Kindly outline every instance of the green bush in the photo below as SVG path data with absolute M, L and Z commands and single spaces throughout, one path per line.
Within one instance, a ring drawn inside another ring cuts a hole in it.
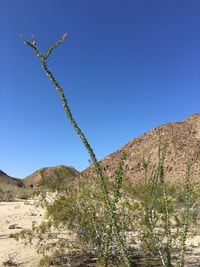
M 192 183 L 189 182 L 189 169 L 185 179 L 185 184 L 178 187 L 160 180 L 160 173 L 157 180 L 149 178 L 142 183 L 134 184 L 129 180 L 124 181 L 120 190 L 121 198 L 116 206 L 117 224 L 120 228 L 120 233 L 124 243 L 128 257 L 133 264 L 136 260 L 137 253 L 143 258 L 142 265 L 137 265 L 149 267 L 151 263 L 169 267 L 172 266 L 184 266 L 185 242 L 189 232 L 189 225 L 191 233 L 192 227 L 197 224 L 197 220 L 196 211 L 192 208 L 193 204 L 198 202 L 196 198 L 197 194 Z M 92 258 L 97 258 L 96 264 L 101 264 L 105 267 L 105 236 L 108 232 L 109 222 L 109 215 L 102 191 L 92 178 L 85 180 L 83 176 L 77 184 L 69 185 L 64 185 L 61 190 L 60 182 L 57 187 L 43 181 L 43 187 L 38 189 L 39 203 L 46 208 L 46 217 L 47 221 L 38 226 L 34 224 L 31 230 L 23 231 L 20 235 L 27 238 L 31 241 L 35 236 L 38 241 L 38 250 L 45 255 L 49 254 L 51 249 L 53 259 L 73 252 L 85 255 L 89 253 Z M 107 266 L 117 266 L 118 263 L 123 266 L 123 262 L 118 249 L 115 235 L 110 232 L 110 243 L 107 249 Z M 111 199 L 114 198 L 114 181 L 109 179 L 108 184 Z M 67 232 L 67 236 L 59 236 L 60 232 Z M 52 201 L 47 201 L 49 194 L 53 196 Z M 52 244 L 47 242 L 50 237 L 54 239 Z M 154 174 L 158 175 L 158 169 Z

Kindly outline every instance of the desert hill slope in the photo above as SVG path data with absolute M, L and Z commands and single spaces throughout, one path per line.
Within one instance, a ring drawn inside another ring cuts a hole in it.
M 167 156 L 165 162 L 165 176 L 168 181 L 175 182 L 183 181 L 185 174 L 186 167 L 188 163 L 191 165 L 191 177 L 194 179 L 200 179 L 200 113 L 191 116 L 181 122 L 164 124 L 134 139 L 115 152 L 107 156 L 100 161 L 103 167 L 105 172 L 109 177 L 113 177 L 115 171 L 117 167 L 120 157 L 122 151 L 125 151 L 128 157 L 124 166 L 125 172 L 125 176 L 133 181 L 141 181 L 144 177 L 144 169 L 143 164 L 145 158 L 146 162 L 150 158 L 150 169 L 158 162 L 158 152 L 159 142 L 161 142 L 161 148 L 165 143 L 167 146 Z M 93 174 L 93 167 L 89 167 L 82 173 L 89 175 Z
M 22 187 L 24 186 L 23 182 L 19 179 L 11 177 L 1 170 L 0 171 L 0 185 L 11 185 L 15 186 Z
M 200 180 L 200 113 L 197 113 L 180 122 L 164 124 L 132 140 L 115 152 L 103 158 L 100 162 L 105 172 L 109 177 L 113 177 L 119 161 L 122 151 L 126 152 L 127 156 L 128 156 L 124 167 L 125 171 L 125 177 L 134 181 L 141 181 L 144 177 L 144 169 L 143 165 L 144 161 L 150 160 L 150 170 L 158 163 L 158 149 L 160 141 L 161 143 L 161 147 L 166 144 L 168 146 L 167 151 L 167 156 L 165 162 L 165 176 L 168 181 L 176 182 L 183 181 L 187 164 L 190 164 L 191 168 L 191 178 Z M 71 167 L 61 165 L 59 166 L 42 168 L 22 180 L 11 177 L 2 171 L 0 169 L 0 185 L 3 183 L 16 185 L 19 186 L 26 186 L 37 187 L 41 180 L 42 176 L 44 176 L 51 181 L 57 181 L 61 178 L 63 178 L 70 182 L 76 180 L 82 176 L 88 175 L 93 176 L 94 174 L 94 167 L 89 167 L 81 173 Z
M 44 178 L 49 180 L 48 181 L 53 183 L 58 182 L 62 179 L 67 182 L 71 182 L 79 177 L 79 172 L 73 168 L 62 165 L 58 166 L 41 168 L 32 174 L 28 176 L 23 180 L 25 185 L 27 186 L 36 187 L 40 185 L 40 180 L 41 182 L 42 177 L 46 177 Z

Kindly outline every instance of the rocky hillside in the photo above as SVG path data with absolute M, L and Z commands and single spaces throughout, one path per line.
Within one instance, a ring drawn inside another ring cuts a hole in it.
M 32 174 L 28 176 L 24 179 L 24 183 L 26 186 L 37 187 L 40 185 L 40 182 L 43 177 L 49 181 L 55 183 L 61 179 L 67 182 L 71 182 L 78 179 L 79 175 L 79 172 L 73 168 L 62 165 L 59 166 L 42 168 L 38 170 Z
M 165 162 L 165 176 L 168 181 L 179 183 L 184 180 L 187 164 L 189 163 L 191 167 L 191 177 L 194 179 L 200 179 L 200 113 L 191 116 L 183 121 L 175 123 L 169 123 L 156 128 L 134 139 L 115 152 L 107 156 L 100 161 L 106 174 L 110 177 L 113 177 L 119 161 L 122 151 L 125 151 L 128 157 L 125 164 L 125 177 L 134 181 L 141 181 L 144 177 L 144 171 L 143 162 L 149 160 L 150 164 L 149 165 L 151 170 L 158 162 L 158 152 L 159 142 L 161 142 L 161 147 L 165 144 L 168 146 L 167 151 L 167 156 Z M 81 173 L 73 168 L 61 165 L 60 166 L 43 168 L 26 177 L 23 181 L 9 176 L 1 170 L 0 173 L 0 184 L 5 183 L 14 184 L 18 186 L 27 186 L 38 187 L 42 177 L 46 177 L 50 181 L 56 182 L 61 178 L 66 179 L 66 182 L 77 181 L 80 177 L 80 175 L 85 175 L 94 176 L 94 170 L 91 166 Z
M 22 187 L 24 186 L 23 182 L 19 179 L 11 177 L 1 170 L 0 171 L 0 186 L 9 185 L 17 186 L 18 187 Z
M 125 164 L 125 176 L 133 181 L 141 181 L 144 177 L 144 169 L 143 164 L 144 160 L 150 159 L 150 168 L 152 169 L 154 165 L 158 162 L 158 155 L 159 139 L 162 147 L 165 143 L 168 146 L 167 155 L 165 162 L 165 173 L 167 181 L 176 182 L 183 181 L 185 174 L 186 167 L 188 163 L 191 165 L 192 175 L 191 175 L 193 179 L 200 179 L 200 113 L 193 115 L 185 120 L 180 122 L 166 124 L 152 130 L 134 139 L 118 150 L 104 158 L 100 161 L 103 167 L 105 172 L 109 177 L 113 177 L 114 171 L 116 170 L 120 157 L 122 151 L 125 151 L 128 157 Z M 93 174 L 93 167 L 90 167 L 83 172 L 88 175 Z

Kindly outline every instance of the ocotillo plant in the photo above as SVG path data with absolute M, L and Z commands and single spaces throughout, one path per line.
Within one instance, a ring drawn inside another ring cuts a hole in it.
M 161 263 L 163 267 L 172 267 L 175 260 L 173 260 L 174 248 L 176 245 L 179 251 L 175 267 L 185 267 L 185 259 L 186 241 L 188 234 L 190 219 L 191 198 L 190 193 L 192 193 L 191 187 L 190 176 L 190 165 L 187 166 L 186 175 L 183 187 L 184 191 L 182 192 L 183 204 L 183 209 L 182 216 L 180 216 L 180 224 L 177 228 L 180 232 L 177 241 L 173 234 L 173 224 L 177 218 L 176 213 L 174 209 L 175 203 L 172 203 L 171 195 L 169 191 L 170 185 L 167 184 L 165 180 L 164 167 L 164 163 L 166 155 L 167 147 L 166 145 L 161 151 L 160 144 L 158 154 L 159 160 L 158 165 L 154 171 L 150 174 L 150 178 L 151 184 L 149 184 L 147 201 L 144 205 L 145 209 L 145 215 L 147 226 L 149 232 L 148 241 L 151 240 L 159 256 Z M 145 163 L 144 166 L 146 174 L 148 173 L 148 163 Z M 179 241 L 178 245 L 174 242 Z M 163 243 L 163 236 L 165 240 Z
M 66 32 L 59 40 L 49 47 L 46 53 L 42 54 L 38 48 L 36 39 L 33 35 L 31 41 L 26 40 L 21 34 L 21 40 L 28 46 L 33 49 L 36 55 L 40 60 L 42 67 L 60 96 L 65 112 L 73 127 L 75 131 L 79 136 L 81 140 L 89 154 L 91 162 L 94 166 L 100 187 L 104 196 L 104 200 L 106 204 L 108 210 L 109 218 L 108 225 L 108 229 L 105 235 L 105 240 L 101 240 L 105 245 L 105 251 L 104 255 L 105 261 L 105 266 L 107 266 L 107 254 L 108 248 L 110 244 L 110 239 L 111 233 L 115 235 L 117 246 L 120 252 L 125 265 L 125 266 L 129 267 L 130 263 L 125 246 L 124 241 L 120 233 L 121 230 L 118 223 L 117 219 L 116 210 L 116 206 L 118 202 L 120 194 L 120 190 L 122 179 L 122 173 L 125 157 L 125 155 L 122 155 L 116 175 L 115 180 L 116 178 L 114 193 L 114 200 L 110 197 L 107 184 L 107 177 L 105 176 L 93 150 L 88 140 L 80 128 L 73 116 L 63 89 L 57 81 L 52 73 L 49 69 L 47 64 L 47 60 L 54 50 L 56 48 L 67 38 Z

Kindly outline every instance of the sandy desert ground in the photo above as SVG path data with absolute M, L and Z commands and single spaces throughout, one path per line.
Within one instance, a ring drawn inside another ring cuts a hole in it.
M 18 232 L 23 229 L 27 229 L 31 227 L 33 221 L 40 223 L 44 218 L 44 211 L 40 208 L 35 206 L 33 201 L 29 200 L 27 201 L 11 202 L 0 202 L 0 267 L 5 267 L 4 262 L 8 260 L 10 257 L 14 257 L 13 261 L 17 264 L 19 264 L 14 266 L 31 267 L 37 267 L 38 264 L 41 257 L 36 251 L 35 245 L 27 245 L 25 246 L 23 241 L 16 241 L 12 238 L 10 238 L 10 234 Z M 194 237 L 187 240 L 187 267 L 200 267 L 200 233 L 199 236 Z M 14 224 L 20 229 L 9 229 L 9 226 L 13 225 Z
M 16 241 L 12 238 L 10 238 L 10 234 L 18 232 L 23 229 L 27 229 L 31 227 L 33 221 L 40 222 L 42 221 L 44 213 L 42 209 L 34 206 L 33 201 L 20 201 L 18 202 L 0 202 L 0 267 L 6 266 L 4 264 L 5 260 L 6 262 L 10 257 L 14 257 L 13 261 L 21 266 L 26 267 L 36 267 L 38 264 L 41 257 L 36 251 L 35 247 L 30 245 L 25 246 L 23 241 Z M 19 227 L 19 229 L 9 229 L 9 225 L 10 226 L 14 224 L 17 226 L 14 227 Z

